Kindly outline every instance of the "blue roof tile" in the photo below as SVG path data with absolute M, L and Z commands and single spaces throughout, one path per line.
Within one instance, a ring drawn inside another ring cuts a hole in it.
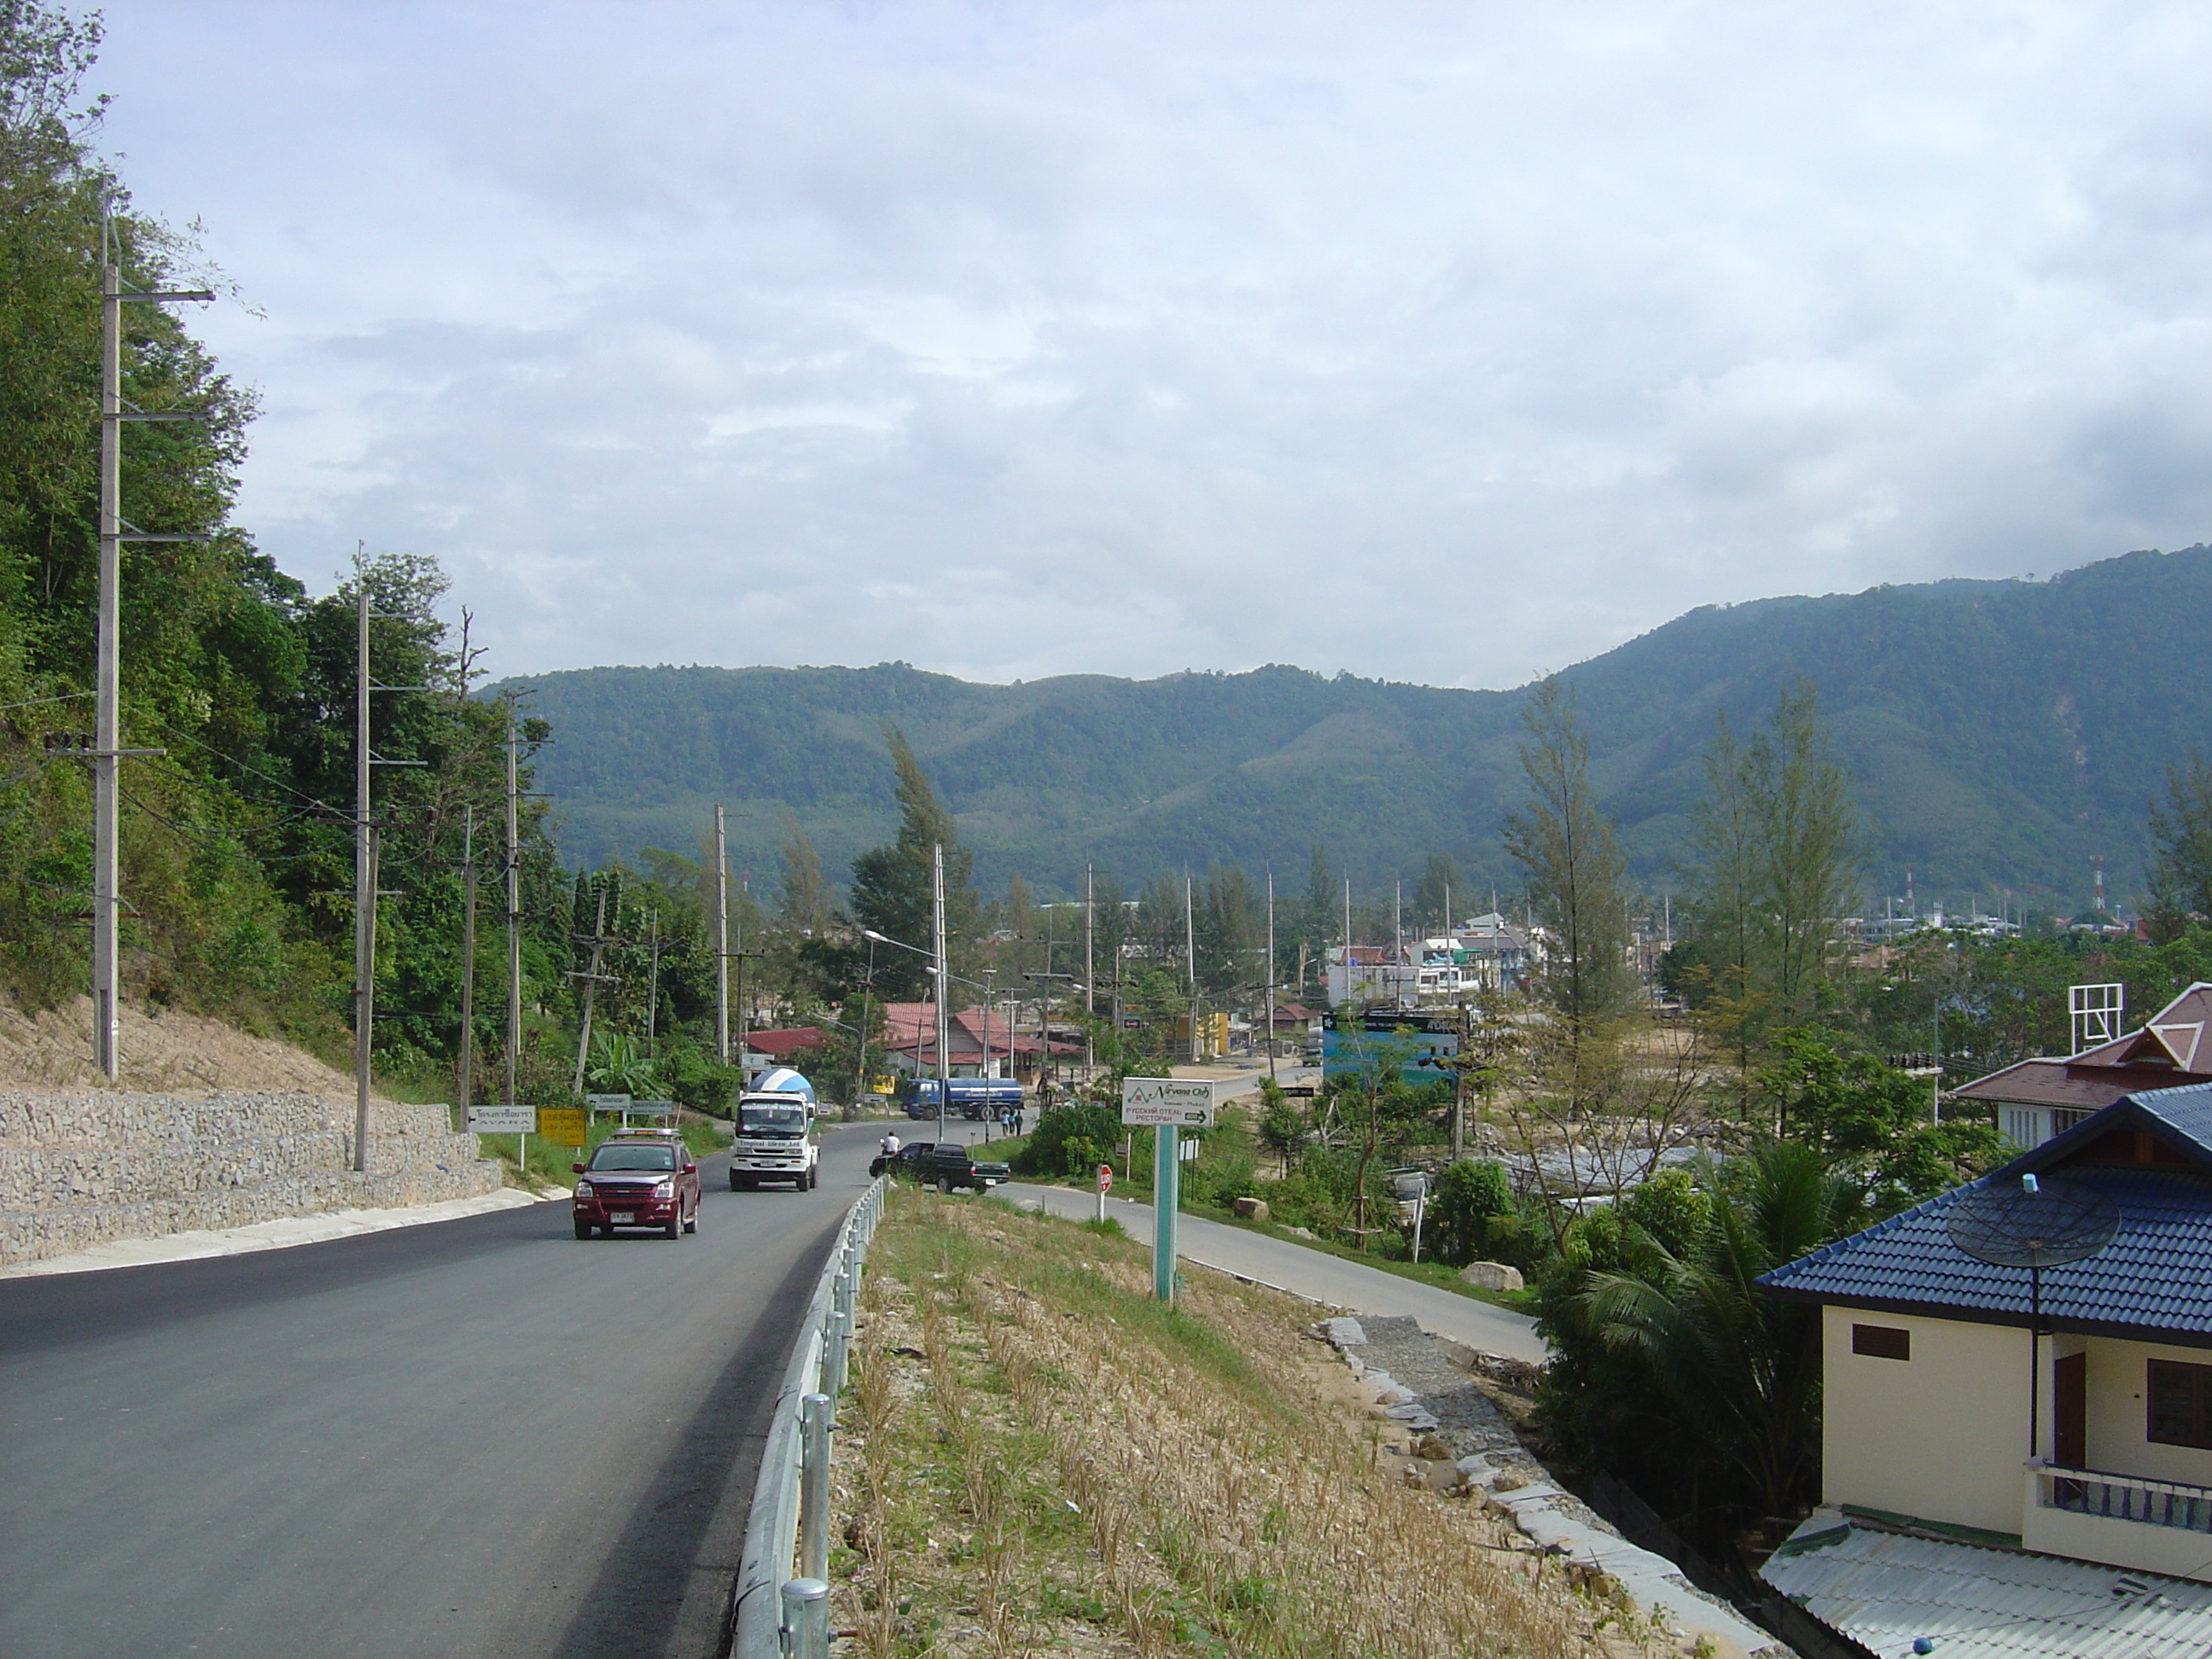
M 2202 1166 L 2076 1165 L 2065 1177 L 2107 1193 L 2121 1210 L 2120 1227 L 2111 1246 L 2096 1256 L 2043 1273 L 2043 1306 L 2046 1321 L 2058 1328 L 2128 1330 L 2212 1344 L 2212 1085 L 2196 1085 L 2130 1096 L 1972 1184 L 2016 1182 L 2020 1175 L 2063 1164 L 2082 1146 L 2118 1127 L 2156 1132 Z M 1825 1302 L 1924 1309 L 1996 1322 L 2026 1323 L 2031 1285 L 2027 1270 L 1988 1266 L 1960 1252 L 1945 1231 L 1946 1212 L 1972 1188 L 1960 1188 L 1771 1272 L 1760 1282 L 1780 1295 Z

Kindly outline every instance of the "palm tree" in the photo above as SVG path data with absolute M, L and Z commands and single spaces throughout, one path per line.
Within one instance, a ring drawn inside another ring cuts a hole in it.
M 1765 1296 L 1755 1282 L 1762 1274 L 1845 1234 L 1863 1218 L 1863 1196 L 1815 1149 L 1771 1140 L 1756 1147 L 1715 1182 L 1713 1216 L 1702 1237 L 1679 1256 L 1634 1224 L 1633 1268 L 1593 1272 L 1571 1304 L 1578 1322 L 1610 1353 L 1630 1361 L 1662 1401 L 1697 1484 L 1738 1514 L 1753 1507 L 1759 1518 L 1790 1516 L 1817 1491 L 1820 1448 L 1820 1322 L 1819 1309 Z

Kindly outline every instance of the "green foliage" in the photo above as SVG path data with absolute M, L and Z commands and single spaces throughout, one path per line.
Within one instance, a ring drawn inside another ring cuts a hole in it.
M 2154 940 L 2164 945 L 2179 936 L 2193 922 L 2212 921 L 2212 766 L 2193 751 L 2185 767 L 2167 767 L 2166 803 L 2151 802 L 2148 813 L 2154 852 L 2148 873 L 2146 918 Z
M 1695 810 L 1689 915 L 1698 929 L 1703 975 L 1689 976 L 1686 959 L 1672 965 L 1677 988 L 1690 979 L 1701 997 L 1717 994 L 1734 1006 L 1739 1042 L 1747 1046 L 1754 1027 L 1775 1018 L 1804 1018 L 1829 972 L 1828 950 L 1838 919 L 1855 910 L 1862 857 L 1849 779 L 1831 757 L 1811 682 L 1801 678 L 1783 691 L 1770 717 L 1739 747 L 1724 712 L 1718 717 L 1716 741 L 1705 757 L 1707 791 Z
M 421 765 L 379 772 L 375 795 L 382 854 L 377 964 L 384 1009 L 375 1036 L 379 1063 L 397 1074 L 448 1073 L 458 1039 L 462 842 L 473 808 L 479 869 L 498 813 L 502 713 L 468 699 L 468 670 L 435 612 L 445 581 L 429 561 L 397 556 L 366 560 L 336 594 L 313 600 L 228 520 L 254 400 L 229 380 L 167 306 L 123 307 L 123 395 L 139 409 L 193 411 L 199 420 L 127 426 L 122 440 L 122 505 L 137 525 L 204 539 L 129 544 L 121 566 L 121 728 L 126 746 L 165 750 L 125 763 L 119 826 L 124 993 L 142 1004 L 177 1003 L 313 1040 L 335 1038 L 349 1014 L 356 592 L 372 597 L 371 673 L 379 684 L 420 689 L 376 696 L 370 738 L 381 757 Z M 97 580 L 100 262 L 111 251 L 127 289 L 201 285 L 191 243 L 131 210 L 127 191 L 89 143 L 96 104 L 80 108 L 79 87 L 100 40 L 100 25 L 34 3 L 0 7 L 0 336 L 8 341 L 8 397 L 0 402 L 0 989 L 36 1005 L 80 993 L 86 981 L 89 791 L 78 763 L 49 757 L 47 735 L 88 729 Z M 564 927 L 546 904 L 553 858 L 533 803 L 523 835 L 526 1008 L 563 1000 Z M 485 951 L 479 961 L 477 1050 L 492 1049 L 506 985 L 500 952 Z
M 1626 1195 L 1617 1209 L 1620 1220 L 1639 1229 L 1662 1249 L 1679 1259 L 1694 1250 L 1708 1231 L 1713 1218 L 1713 1200 L 1686 1169 L 1672 1168 L 1661 1170 Z
M 1528 736 L 1520 750 L 1529 793 L 1526 804 L 1506 817 L 1504 848 L 1521 866 L 1530 905 L 1552 942 L 1531 972 L 1536 994 L 1563 1026 L 1575 1032 L 1604 1024 L 1623 1011 L 1632 987 L 1624 962 L 1629 932 L 1625 860 L 1589 781 L 1589 746 L 1571 699 L 1556 678 L 1540 685 L 1525 716 Z
M 671 1098 L 690 1109 L 720 1117 L 729 1117 L 743 1079 L 738 1067 L 721 1066 L 710 1048 L 694 1041 L 679 1038 L 665 1042 L 655 1064 Z
M 660 1082 L 657 1066 L 638 1042 L 619 1032 L 595 1034 L 584 1073 L 589 1092 L 627 1094 L 636 1099 L 657 1099 Z
M 977 875 L 995 891 L 1019 868 L 1038 897 L 1079 893 L 1079 844 L 1133 896 L 1147 872 L 1220 864 L 1277 871 L 1283 978 L 1340 935 L 1344 877 L 1362 902 L 1438 852 L 1454 858 L 1477 908 L 1519 882 L 1492 830 L 1524 787 L 1513 750 L 1528 694 L 1418 687 L 1272 666 L 1242 674 L 1183 674 L 1142 683 L 1088 676 L 1014 685 L 974 684 L 890 662 L 866 668 L 605 668 L 533 678 L 534 708 L 562 730 L 542 773 L 562 805 L 573 854 L 595 862 L 649 844 L 686 846 L 716 799 L 788 803 L 836 880 L 859 852 L 889 839 L 899 816 L 876 721 L 896 720 L 975 853 Z M 2212 731 L 2212 680 L 2199 672 L 2197 641 L 2212 632 L 2212 548 L 2107 559 L 2049 581 L 1954 581 L 1697 610 L 1563 675 L 1586 731 L 1596 803 L 1614 819 L 1633 878 L 1654 890 L 1692 858 L 1690 838 L 1717 711 L 1747 735 L 1801 676 L 1814 686 L 1837 762 L 1849 775 L 1884 892 L 1914 866 L 1921 895 L 2030 894 L 2030 909 L 2069 914 L 2086 905 L 2091 855 L 2102 852 L 2116 894 L 2132 893 L 2150 845 L 2143 804 L 2164 790 L 2166 767 Z M 764 806 L 732 843 L 739 864 L 773 868 L 781 817 Z M 1405 756 L 1451 757 L 1449 765 L 1405 764 Z
M 1755 1285 L 1759 1274 L 1853 1230 L 1864 1219 L 1856 1190 L 1809 1146 L 1767 1141 L 1735 1163 L 1706 1170 L 1693 1204 L 1678 1186 L 1654 1202 L 1646 1217 L 1677 1231 L 1680 1249 L 1671 1249 L 1634 1213 L 1600 1209 L 1568 1227 L 1562 1265 L 1541 1286 L 1540 1328 L 1556 1352 L 1540 1390 L 1538 1421 L 1556 1453 L 1573 1463 L 1622 1477 L 1708 1549 L 1723 1544 L 1747 1521 L 1794 1514 L 1818 1496 L 1820 1354 L 1819 1309 L 1767 1297 Z
M 877 994 L 894 1000 L 922 998 L 931 984 L 926 960 L 915 951 L 930 950 L 934 933 L 933 898 L 935 848 L 943 847 L 945 915 L 949 956 L 955 973 L 970 968 L 979 905 L 971 881 L 973 855 L 960 844 L 953 818 L 940 803 L 902 734 L 886 722 L 884 735 L 897 775 L 898 832 L 891 842 L 861 854 L 852 863 L 851 908 L 855 922 L 911 948 L 886 947 L 876 967 Z
M 1425 1237 L 1438 1259 L 1455 1267 L 1486 1258 L 1493 1243 L 1493 1218 L 1513 1216 L 1515 1197 L 1504 1167 L 1495 1161 L 1462 1160 L 1449 1164 L 1437 1177 L 1425 1217 Z
M 1841 1053 L 1818 1036 L 1801 1030 L 1783 1030 L 1771 1036 L 1772 1061 L 1756 1073 L 1757 1087 L 1776 1103 L 1778 1130 L 1865 1184 L 1866 1202 L 1881 1214 L 1916 1203 L 2001 1163 L 2012 1150 L 1990 1124 L 1968 1120 L 1931 1121 L 1932 1082 L 1896 1071 L 1866 1055 Z
M 1109 1151 L 1119 1146 L 1122 1133 L 1116 1109 L 1095 1103 L 1071 1103 L 1044 1110 L 1012 1163 L 1016 1173 L 1049 1178 L 1075 1176 L 1092 1172 L 1099 1163 L 1108 1161 Z

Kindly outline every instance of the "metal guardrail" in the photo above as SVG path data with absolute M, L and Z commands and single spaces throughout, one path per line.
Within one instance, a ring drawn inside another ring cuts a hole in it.
M 777 1398 L 757 1474 L 732 1610 L 732 1659 L 827 1659 L 829 1643 L 827 1568 L 830 1430 L 835 1402 L 845 1383 L 855 1298 L 866 1245 L 882 1214 L 890 1178 L 880 1176 L 847 1214 L 802 1322 Z

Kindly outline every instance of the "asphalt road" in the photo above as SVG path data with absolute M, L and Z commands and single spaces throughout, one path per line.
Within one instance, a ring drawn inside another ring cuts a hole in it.
M 861 1189 L 880 1125 L 828 1130 L 818 1188 L 730 1193 L 723 1158 L 704 1163 L 700 1232 L 675 1242 L 647 1233 L 577 1243 L 562 1202 L 294 1249 L 0 1284 L 0 1654 L 21 1659 L 467 1656 L 499 1659 L 702 1659 L 718 1651 L 765 1423 L 798 1321 L 840 1216 Z
M 1177 1215 L 1178 1259 L 1218 1269 L 1357 1313 L 1414 1317 L 1425 1330 L 1480 1350 L 1540 1364 L 1549 1354 L 1531 1319 L 1523 1315 L 1294 1243 L 1188 1214 Z M 1010 1182 L 999 1192 L 1009 1200 L 1042 1202 L 1054 1213 L 1082 1220 L 1096 1214 L 1096 1194 L 1071 1188 Z M 1109 1197 L 1105 1208 L 1128 1236 L 1150 1248 L 1153 1238 L 1153 1206 Z

